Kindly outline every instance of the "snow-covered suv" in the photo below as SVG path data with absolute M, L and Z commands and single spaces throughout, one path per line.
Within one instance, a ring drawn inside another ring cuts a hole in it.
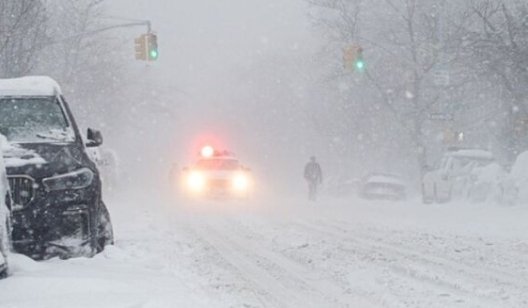
M 487 166 L 494 162 L 494 158 L 491 152 L 485 150 L 475 149 L 459 149 L 446 152 L 443 157 L 438 168 L 435 170 L 430 171 L 425 174 L 422 183 L 423 203 L 442 202 L 447 202 L 456 196 L 460 196 L 470 191 L 473 179 L 473 172 L 476 168 Z
M 59 85 L 49 77 L 25 77 L 16 79 L 0 79 L 0 134 L 4 135 L 9 146 L 3 153 L 12 197 L 12 218 L 13 228 L 12 237 L 14 250 L 36 259 L 58 256 L 62 257 L 91 256 L 104 249 L 105 245 L 113 243 L 113 232 L 108 211 L 102 199 L 99 171 L 87 154 L 86 147 L 97 147 L 102 144 L 102 135 L 97 131 L 88 128 L 87 143 L 82 138 L 73 116 L 61 92 Z

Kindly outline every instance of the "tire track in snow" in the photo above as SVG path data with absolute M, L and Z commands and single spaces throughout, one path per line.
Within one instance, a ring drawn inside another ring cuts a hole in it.
M 422 256 L 424 258 L 433 259 L 440 263 L 444 263 L 452 265 L 454 267 L 459 267 L 464 270 L 479 274 L 485 273 L 496 278 L 499 282 L 503 281 L 512 285 L 523 286 L 528 286 L 528 280 L 519 279 L 519 273 L 514 273 L 500 269 L 496 267 L 487 266 L 485 267 L 475 267 L 475 264 L 471 264 L 462 261 L 455 258 L 443 256 L 433 255 L 429 252 L 419 251 L 414 250 L 408 246 L 400 245 L 396 246 L 383 239 L 385 235 L 382 230 L 368 229 L 368 232 L 364 232 L 358 233 L 358 230 L 348 229 L 346 223 L 336 221 L 336 225 L 325 222 L 320 222 L 320 223 L 344 233 L 353 233 L 357 236 L 397 249 Z M 517 256 L 526 258 L 526 255 L 519 255 Z M 466 243 L 467 246 L 472 246 L 471 243 Z
M 234 221 L 230 221 L 229 226 L 216 224 L 215 229 L 220 230 L 232 241 L 239 247 L 244 247 L 246 251 L 250 251 L 254 258 L 253 260 L 265 260 L 261 264 L 267 264 L 271 265 L 282 274 L 279 280 L 290 280 L 298 284 L 298 288 L 292 292 L 303 292 L 303 307 L 309 306 L 312 307 L 381 307 L 382 305 L 362 295 L 351 292 L 339 286 L 333 281 L 324 277 L 323 273 L 317 272 L 281 254 L 266 249 L 252 241 L 245 238 L 240 235 L 240 230 L 231 230 L 228 235 L 224 232 L 238 223 Z
M 359 248 L 385 255 L 386 259 L 382 264 L 393 272 L 430 285 L 443 288 L 459 296 L 476 295 L 476 297 L 470 297 L 470 299 L 477 301 L 480 307 L 482 306 L 499 307 L 508 303 L 492 297 L 477 285 L 473 288 L 469 288 L 460 282 L 468 280 L 466 269 L 458 266 L 451 263 L 447 264 L 441 259 L 434 256 L 426 256 L 414 251 L 406 250 L 399 247 L 377 242 L 370 241 L 352 234 L 352 232 L 345 233 L 322 227 L 318 225 L 314 225 L 303 222 L 297 222 L 296 225 L 310 232 L 315 232 L 328 237 L 340 239 L 344 243 L 354 243 L 354 248 Z M 439 269 L 443 272 L 449 271 L 450 279 L 441 278 L 437 273 L 427 273 L 426 270 L 431 270 L 435 268 Z M 341 249 L 349 251 L 356 254 L 358 250 L 341 247 Z M 396 257 L 412 262 L 390 262 L 392 257 L 392 261 L 397 261 Z M 418 263 L 425 265 L 425 269 L 410 265 Z M 480 279 L 472 277 L 473 282 L 480 283 Z M 478 270 L 472 270 L 472 272 L 481 275 Z M 371 260 L 374 262 L 381 263 L 379 260 Z M 483 296 L 487 299 L 485 301 L 481 300 Z M 398 264 L 406 264 L 406 267 Z M 453 278 L 453 276 L 458 276 L 458 278 Z
M 208 226 L 195 226 L 189 226 L 201 239 L 206 242 L 218 252 L 222 258 L 238 270 L 240 275 L 261 291 L 267 295 L 260 299 L 270 307 L 307 307 L 297 295 L 291 292 L 279 281 L 266 270 L 254 262 L 255 260 L 249 258 L 243 254 L 244 248 L 240 247 L 229 240 L 225 236 L 221 236 L 222 232 L 214 229 Z
M 493 268 L 486 267 L 488 268 L 477 267 L 461 262 L 452 259 L 429 254 L 424 252 L 413 250 L 411 248 L 389 243 L 385 241 L 381 241 L 377 238 L 372 236 L 372 234 L 367 234 L 363 233 L 359 234 L 356 231 L 325 223 L 324 224 L 332 228 L 335 228 L 337 232 L 351 236 L 356 240 L 361 239 L 365 239 L 388 250 L 396 250 L 398 253 L 413 256 L 426 262 L 454 269 L 458 272 L 468 274 L 479 279 L 486 278 L 502 285 L 512 286 L 516 288 L 524 289 L 528 293 L 528 279 L 519 279 L 519 276 L 508 272 Z
M 387 282 L 383 282 L 376 281 L 377 286 L 370 286 L 376 289 L 369 289 L 369 286 L 362 285 L 344 285 L 341 281 L 341 288 L 352 292 L 357 296 L 367 299 L 371 304 L 375 301 L 377 306 L 388 307 L 415 307 L 409 306 L 409 302 L 395 294 L 387 294 Z M 369 248 L 367 253 L 364 252 L 360 254 L 356 250 L 337 247 L 333 247 L 346 253 L 342 255 L 343 261 L 347 260 L 346 256 L 364 256 L 369 260 L 362 260 L 358 263 L 371 269 L 375 266 L 377 268 L 376 272 L 386 279 L 387 266 L 377 266 L 378 264 L 371 260 L 379 254 L 374 250 Z M 409 268 L 393 266 L 390 270 L 398 275 L 400 284 L 403 280 L 416 282 L 417 278 L 409 274 Z M 301 232 L 303 235 L 311 237 L 315 234 L 306 228 L 295 223 L 288 223 L 284 226 L 291 230 L 291 227 L 300 227 L 306 231 Z M 304 263 L 296 258 L 288 255 L 281 251 L 279 255 L 299 265 Z M 336 273 L 344 274 L 346 276 L 350 269 L 348 267 L 351 263 L 345 262 L 340 264 L 346 268 L 340 268 Z M 255 236 L 261 235 L 248 226 L 241 225 L 239 221 L 238 223 L 241 227 L 246 229 L 244 233 L 246 234 L 250 232 Z M 303 255 L 312 259 L 317 255 L 307 255 L 305 252 Z M 352 305 L 349 307 L 365 307 L 365 305 Z M 410 303 L 416 303 L 412 295 Z M 318 247 L 321 252 L 325 250 L 324 247 Z M 393 282 L 393 274 L 389 280 Z M 320 232 L 314 232 L 318 234 L 320 238 Z M 448 306 L 454 303 L 451 301 Z M 335 283 L 339 283 L 334 278 Z M 435 285 L 436 289 L 438 289 L 438 285 Z M 334 265 L 339 264 L 335 261 Z M 371 276 L 370 278 L 377 276 Z

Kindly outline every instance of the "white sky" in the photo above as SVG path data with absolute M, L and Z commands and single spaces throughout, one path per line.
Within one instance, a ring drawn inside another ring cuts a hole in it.
M 190 92 L 203 92 L 200 87 L 206 85 L 210 88 L 211 83 L 205 81 L 225 80 L 232 71 L 234 66 L 248 66 L 262 54 L 277 53 L 289 50 L 294 47 L 304 48 L 310 36 L 305 4 L 302 0 L 191 0 L 185 1 L 163 0 L 134 0 L 115 0 L 107 2 L 111 15 L 142 19 L 146 18 L 152 21 L 154 30 L 158 32 L 161 57 L 157 69 L 163 70 L 163 75 L 177 78 L 179 86 Z M 132 34 L 141 32 L 141 28 L 129 30 Z
M 244 91 L 255 91 L 255 89 L 246 89 L 239 79 L 256 64 L 260 65 L 274 56 L 298 54 L 304 56 L 316 49 L 308 18 L 306 5 L 303 0 L 189 0 L 185 1 L 163 0 L 107 0 L 108 15 L 130 18 L 149 19 L 158 35 L 160 59 L 148 67 L 148 79 L 152 82 L 168 104 L 172 104 L 180 118 L 173 121 L 173 127 L 164 132 L 157 128 L 155 140 L 149 140 L 150 147 L 157 141 L 159 149 L 170 139 L 175 157 L 190 146 L 184 138 L 206 134 L 220 134 L 231 149 L 241 155 L 250 151 L 251 143 L 255 137 L 250 125 L 258 115 L 239 114 L 236 118 L 239 123 L 233 123 L 233 110 L 237 110 L 237 104 L 247 104 L 241 97 L 258 96 L 263 93 L 252 93 L 244 96 Z M 130 42 L 130 62 L 140 69 L 145 69 L 143 64 L 133 60 L 133 39 L 145 30 L 133 27 L 122 32 Z M 284 134 L 290 134 L 290 123 L 276 121 L 270 127 L 281 127 Z M 272 66 L 271 71 L 286 68 Z M 272 99 L 275 93 L 264 93 Z M 240 131 L 243 122 L 248 129 Z M 294 175 L 298 175 L 298 170 L 293 170 Z M 273 135 L 269 139 L 281 137 Z M 262 106 L 265 113 L 267 106 Z

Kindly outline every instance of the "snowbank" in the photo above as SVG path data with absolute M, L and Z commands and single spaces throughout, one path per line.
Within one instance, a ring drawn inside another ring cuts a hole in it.
M 476 168 L 472 173 L 473 182 L 471 184 L 468 195 L 469 199 L 473 202 L 488 202 L 505 205 L 522 204 L 528 204 L 528 150 L 518 156 L 510 172 L 506 172 L 500 165 L 493 163 L 484 167 Z
M 524 152 L 519 155 L 516 160 L 513 166 L 508 180 L 510 189 L 514 191 L 515 195 L 514 200 L 516 203 L 527 204 L 528 202 L 528 152 Z
M 0 79 L 0 96 L 51 96 L 60 95 L 61 91 L 60 87 L 56 81 L 49 77 L 45 76 L 30 76 L 26 77 L 10 79 Z
M 493 163 L 486 166 L 475 168 L 472 173 L 474 180 L 470 188 L 468 196 L 472 202 L 494 202 L 498 203 L 502 202 L 504 192 L 503 185 L 508 173 L 497 163 Z

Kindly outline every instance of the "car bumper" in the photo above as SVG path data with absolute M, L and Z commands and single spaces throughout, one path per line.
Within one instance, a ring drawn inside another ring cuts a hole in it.
M 13 212 L 13 228 L 12 237 L 14 250 L 35 259 L 44 259 L 59 256 L 65 256 L 72 257 L 91 254 L 90 244 L 93 239 L 95 213 L 99 198 L 92 195 L 87 191 L 80 191 L 75 194 L 76 198 L 65 197 L 64 193 L 49 193 L 48 198 L 36 199 L 26 207 Z

